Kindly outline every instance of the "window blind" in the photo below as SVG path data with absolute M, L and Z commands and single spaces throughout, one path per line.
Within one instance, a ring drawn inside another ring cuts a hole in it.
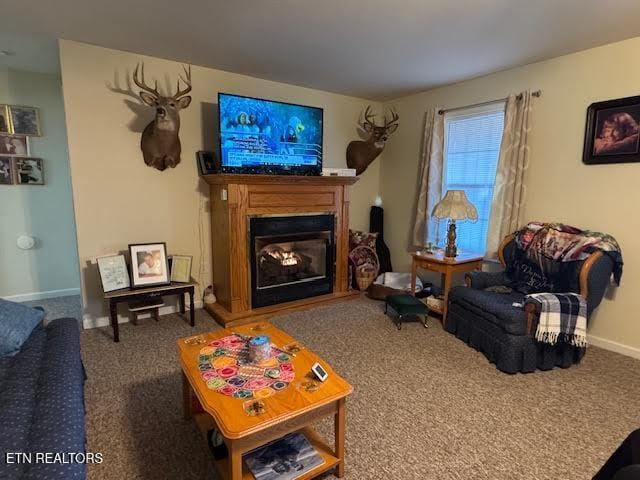
M 470 221 L 457 222 L 457 245 L 459 250 L 485 253 L 488 225 L 495 181 L 498 158 L 504 124 L 504 104 L 488 106 L 481 110 L 463 111 L 445 116 L 445 149 L 444 153 L 443 194 L 448 190 L 464 190 L 469 200 L 478 210 L 478 221 L 474 223 Z M 441 246 L 446 242 L 446 234 L 442 239 L 437 240 Z M 438 231 L 447 232 L 444 223 Z

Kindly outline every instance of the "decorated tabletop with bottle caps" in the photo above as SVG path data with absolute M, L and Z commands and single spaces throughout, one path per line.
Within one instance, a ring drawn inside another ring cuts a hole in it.
M 186 394 L 192 396 L 205 412 L 211 415 L 224 436 L 228 438 L 238 438 L 273 425 L 349 395 L 353 388 L 325 362 L 308 348 L 281 330 L 266 322 L 259 322 L 180 339 L 177 342 L 180 360 L 185 380 Z M 330 376 L 323 382 L 314 381 L 311 368 L 317 361 Z M 247 414 L 247 405 L 251 402 L 260 402 L 259 415 Z

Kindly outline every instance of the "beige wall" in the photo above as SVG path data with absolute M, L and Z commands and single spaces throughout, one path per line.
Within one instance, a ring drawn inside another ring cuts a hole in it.
M 407 244 L 412 212 L 424 111 L 431 106 L 456 107 L 498 98 L 527 89 L 542 89 L 542 98 L 534 99 L 533 128 L 531 139 L 531 161 L 526 180 L 528 198 L 525 215 L 526 220 L 560 221 L 609 233 L 615 236 L 622 246 L 625 264 L 622 286 L 614 292 L 614 298 L 605 299 L 592 320 L 590 333 L 611 348 L 626 350 L 617 343 L 636 349 L 627 353 L 640 354 L 640 324 L 637 320 L 637 300 L 634 295 L 640 290 L 640 226 L 636 209 L 640 201 L 638 190 L 640 164 L 620 164 L 604 166 L 587 166 L 581 162 L 586 110 L 592 102 L 640 94 L 640 67 L 636 61 L 640 47 L 640 37 L 626 41 L 573 54 L 406 97 L 389 103 L 398 107 L 402 125 L 385 153 L 386 159 L 381 165 L 381 187 L 386 209 L 385 235 L 391 248 L 394 264 L 399 269 L 408 269 Z
M 134 97 L 114 92 L 112 87 L 126 88 L 129 75 L 136 63 L 144 59 L 148 78 L 159 78 L 162 89 L 170 78 L 173 89 L 176 76 L 181 70 L 179 63 L 68 41 L 60 40 L 60 51 L 78 236 L 86 314 L 93 318 L 105 315 L 100 297 L 94 268 L 87 267 L 86 261 L 95 256 L 125 249 L 129 243 L 157 241 L 167 241 L 169 253 L 194 255 L 193 273 L 204 283 L 210 279 L 210 239 L 208 215 L 201 207 L 208 197 L 208 191 L 198 177 L 195 161 L 195 151 L 214 148 L 217 93 L 220 91 L 324 107 L 324 163 L 330 167 L 345 167 L 345 146 L 356 136 L 356 122 L 361 111 L 368 102 L 360 99 L 263 80 L 202 67 L 192 67 L 193 102 L 181 115 L 182 164 L 162 173 L 145 165 L 139 148 L 140 133 L 154 114 Z M 357 228 L 367 228 L 369 208 L 379 191 L 379 169 L 383 159 L 378 159 L 353 188 L 350 225 Z M 199 239 L 199 227 L 203 232 L 203 245 Z
M 9 69 L 6 67 L 0 66 L 0 92 L 2 92 L 3 101 L 8 101 L 9 93 Z
M 64 110 L 59 76 L 6 69 L 0 69 L 0 103 L 34 106 L 40 108 L 40 119 L 43 136 L 30 138 L 31 155 L 44 159 L 45 186 L 15 185 L 0 187 L 0 204 L 2 208 L 2 221 L 0 227 L 0 296 L 20 301 L 35 298 L 42 295 L 55 295 L 65 293 L 76 293 L 80 286 L 67 147 Z M 36 247 L 27 251 L 18 249 L 16 245 L 17 237 L 23 234 L 34 236 L 37 240 Z

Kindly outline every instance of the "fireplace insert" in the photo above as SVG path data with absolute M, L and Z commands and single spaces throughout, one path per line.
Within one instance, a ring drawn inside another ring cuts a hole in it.
M 303 215 L 299 216 L 269 217 L 251 217 L 250 222 L 250 247 L 252 308 L 270 305 L 331 293 L 333 289 L 335 254 L 335 217 L 331 215 Z

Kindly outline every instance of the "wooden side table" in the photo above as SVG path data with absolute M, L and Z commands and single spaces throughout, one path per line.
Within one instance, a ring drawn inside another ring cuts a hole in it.
M 438 311 L 432 308 L 429 309 L 442 315 L 443 325 L 446 321 L 448 303 L 448 295 L 451 288 L 452 277 L 456 273 L 474 270 L 481 270 L 483 261 L 483 256 L 476 253 L 462 253 L 454 258 L 445 257 L 443 250 L 433 254 L 421 254 L 416 252 L 412 254 L 411 290 L 415 296 L 416 277 L 418 268 L 436 272 L 441 274 L 441 286 L 443 291 L 444 299 L 442 311 Z
M 118 303 L 146 300 L 171 295 L 177 295 L 179 300 L 180 313 L 185 315 L 185 294 L 189 294 L 190 310 L 190 325 L 195 326 L 195 316 L 194 299 L 196 282 L 189 283 L 172 283 L 168 285 L 137 289 L 129 289 L 113 291 L 104 294 L 104 299 L 108 302 L 109 306 L 111 324 L 113 331 L 114 342 L 119 342 L 119 330 L 117 314 L 117 307 Z

